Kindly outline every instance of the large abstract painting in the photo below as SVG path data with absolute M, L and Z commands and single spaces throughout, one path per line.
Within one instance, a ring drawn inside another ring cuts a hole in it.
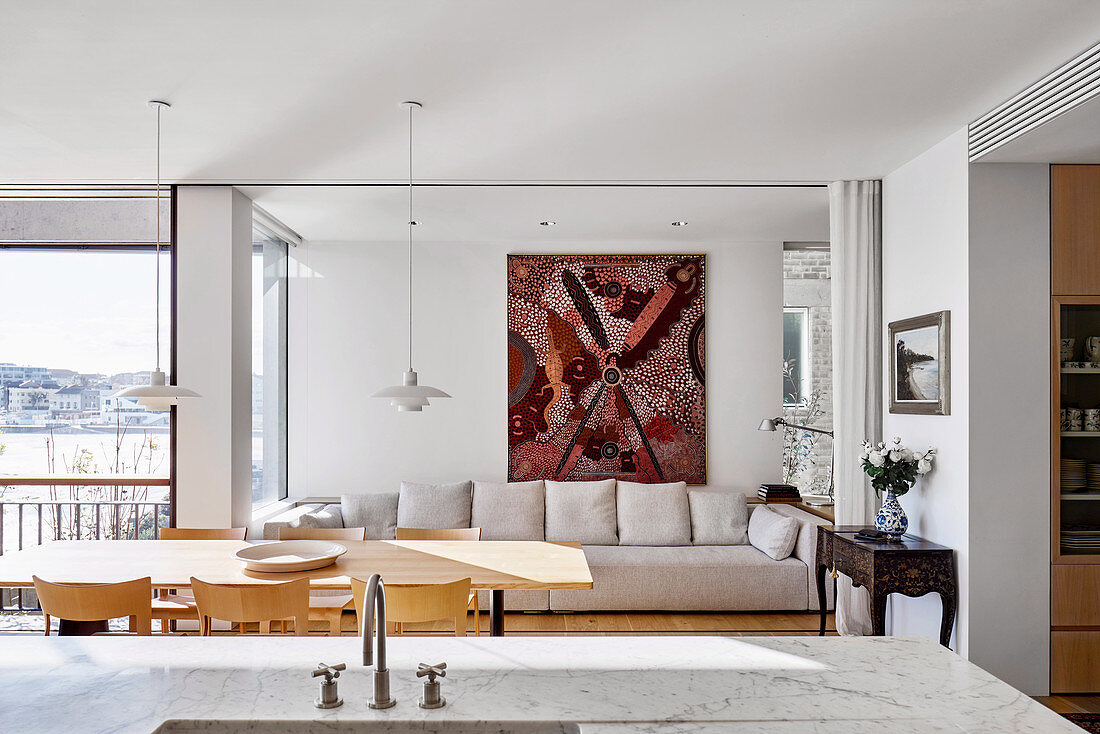
M 508 382 L 509 480 L 590 480 L 614 478 L 648 483 L 678 481 L 700 484 L 706 481 L 706 431 L 704 333 L 705 298 L 704 255 L 508 255 Z

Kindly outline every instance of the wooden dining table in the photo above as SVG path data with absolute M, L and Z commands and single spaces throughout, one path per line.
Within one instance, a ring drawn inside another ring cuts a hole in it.
M 155 589 L 189 589 L 191 576 L 217 584 L 266 584 L 306 578 L 314 590 L 350 590 L 350 577 L 365 579 L 377 572 L 389 584 L 431 584 L 471 578 L 471 588 L 490 591 L 490 635 L 499 636 L 504 632 L 504 590 L 593 589 L 590 571 L 580 544 L 533 541 L 339 541 L 349 550 L 332 565 L 315 570 L 284 573 L 264 573 L 247 570 L 234 553 L 251 544 L 246 541 L 202 540 L 84 540 L 51 542 L 0 556 L 0 587 L 33 587 L 33 576 L 57 583 L 84 584 L 110 583 L 149 576 Z

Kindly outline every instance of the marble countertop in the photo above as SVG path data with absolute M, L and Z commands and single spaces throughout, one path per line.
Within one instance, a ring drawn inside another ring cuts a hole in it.
M 958 656 L 925 638 L 751 637 L 617 637 L 389 638 L 388 654 L 395 708 L 379 711 L 367 708 L 372 681 L 357 638 L 239 637 L 6 637 L 0 637 L 0 727 L 5 734 L 99 732 L 306 732 L 348 731 L 372 721 L 371 731 L 470 734 L 483 731 L 534 734 L 565 733 L 606 734 L 633 732 L 715 733 L 866 732 L 1080 732 L 1074 725 Z M 448 662 L 448 676 L 441 681 L 448 705 L 435 711 L 416 706 L 422 683 L 414 675 L 417 662 Z M 316 710 L 317 683 L 308 673 L 321 662 L 349 664 L 339 680 L 342 708 Z

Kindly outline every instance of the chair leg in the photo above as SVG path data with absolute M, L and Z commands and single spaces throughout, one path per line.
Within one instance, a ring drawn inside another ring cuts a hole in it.
M 340 608 L 329 612 L 329 636 L 341 636 L 342 632 L 341 626 L 342 616 L 342 608 Z
M 467 614 L 465 610 L 462 615 L 463 616 L 455 618 L 455 637 L 463 637 L 467 636 Z
M 44 614 L 45 630 L 45 636 L 49 637 L 51 630 L 51 618 L 49 614 Z

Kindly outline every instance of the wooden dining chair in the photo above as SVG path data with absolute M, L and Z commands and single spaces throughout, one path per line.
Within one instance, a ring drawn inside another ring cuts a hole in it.
M 453 541 L 481 541 L 481 527 L 440 529 L 407 528 L 397 527 L 396 532 L 396 540 L 430 540 Z M 473 611 L 475 636 L 480 636 L 480 606 L 478 600 L 478 594 L 476 590 L 470 592 L 468 608 Z
M 449 583 L 431 584 L 385 584 L 386 612 L 387 621 L 395 623 L 397 635 L 403 634 L 402 623 L 418 623 L 452 619 L 456 636 L 466 636 L 467 609 L 469 604 L 471 578 L 466 578 Z M 362 602 L 368 582 L 354 577 L 350 579 L 360 635 L 364 613 Z
M 196 601 L 200 623 L 200 633 L 204 636 L 210 636 L 214 619 L 241 624 L 258 622 L 260 634 L 270 634 L 272 621 L 294 620 L 294 633 L 300 636 L 309 635 L 309 579 L 299 579 L 283 583 L 265 584 L 223 584 L 207 583 L 192 576 L 191 586 Z
M 152 595 L 151 578 L 147 577 L 118 583 L 78 585 L 47 582 L 33 575 L 33 583 L 45 620 L 45 634 L 49 636 L 51 629 L 51 618 L 80 622 L 102 621 L 122 617 L 129 617 L 129 631 L 141 635 L 151 635 L 151 599 Z
M 152 607 L 153 619 L 159 620 L 161 633 L 169 633 L 170 622 L 174 620 L 197 620 L 198 616 L 193 595 L 188 591 L 160 589 Z M 246 527 L 236 528 L 160 528 L 159 539 L 164 540 L 234 540 L 243 541 L 246 537 Z
M 310 618 L 327 622 L 329 627 L 329 636 L 340 636 L 342 632 L 341 622 L 344 610 L 354 610 L 350 594 L 339 591 L 316 590 L 310 592 Z M 279 540 L 300 540 L 365 541 L 365 528 L 298 528 L 284 527 L 279 529 Z

